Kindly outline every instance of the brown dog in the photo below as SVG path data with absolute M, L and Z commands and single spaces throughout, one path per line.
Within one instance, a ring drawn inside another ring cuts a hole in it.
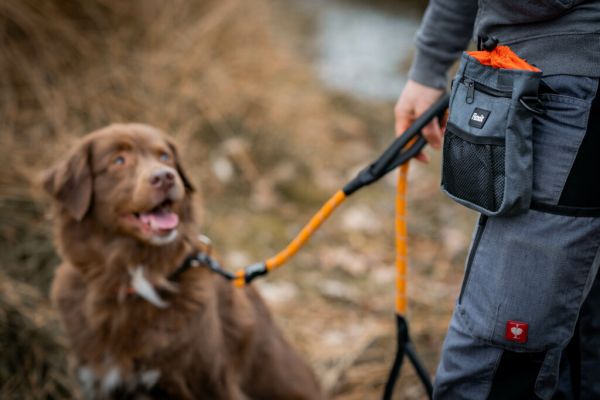
M 174 282 L 167 278 L 189 254 L 204 247 L 196 238 L 190 197 L 193 189 L 180 164 L 174 145 L 159 130 L 140 124 L 121 124 L 108 127 L 85 136 L 64 160 L 48 172 L 44 179 L 44 188 L 56 199 L 55 238 L 63 262 L 57 271 L 52 289 L 52 300 L 58 308 L 72 348 L 75 371 L 86 398 L 157 399 L 321 399 L 320 389 L 310 369 L 288 344 L 274 324 L 262 299 L 252 287 L 240 289 L 205 268 L 193 268 L 186 271 Z

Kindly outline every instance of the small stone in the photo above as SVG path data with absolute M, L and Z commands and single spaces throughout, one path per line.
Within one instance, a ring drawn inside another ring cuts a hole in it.
M 261 294 L 267 302 L 272 305 L 277 305 L 289 302 L 297 297 L 299 291 L 297 286 L 290 282 L 273 282 L 261 281 L 256 283 Z
M 357 205 L 347 210 L 342 216 L 342 225 L 344 229 L 372 234 L 380 233 L 382 229 L 382 225 L 377 216 L 369 207 L 362 205 Z
M 224 183 L 228 183 L 233 179 L 234 173 L 234 168 L 232 164 L 228 158 L 222 156 L 213 160 L 212 165 L 211 163 L 211 168 L 214 174 L 220 182 Z

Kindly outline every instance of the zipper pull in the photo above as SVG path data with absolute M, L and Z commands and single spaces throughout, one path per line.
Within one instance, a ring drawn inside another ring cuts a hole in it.
M 474 81 L 470 79 L 465 79 L 464 82 L 467 86 L 467 90 L 466 103 L 471 105 L 474 101 L 475 90 L 474 89 Z

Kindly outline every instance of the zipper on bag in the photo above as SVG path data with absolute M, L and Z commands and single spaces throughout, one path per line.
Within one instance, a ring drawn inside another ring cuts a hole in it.
M 469 78 L 464 77 L 459 81 L 467 87 L 466 104 L 473 104 L 475 96 L 475 91 L 478 91 L 494 97 L 512 98 L 512 91 L 508 90 L 502 90 L 493 88 L 475 81 Z

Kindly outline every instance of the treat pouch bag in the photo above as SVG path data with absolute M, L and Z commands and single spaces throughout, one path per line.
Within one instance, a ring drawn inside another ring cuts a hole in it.
M 457 74 L 454 80 L 450 100 L 450 110 L 444 138 L 441 189 L 458 203 L 489 216 L 513 215 L 528 209 L 531 201 L 532 185 L 532 121 L 534 113 L 542 113 L 537 96 L 542 72 L 521 59 L 506 46 L 498 46 L 491 51 L 476 51 L 463 53 Z

